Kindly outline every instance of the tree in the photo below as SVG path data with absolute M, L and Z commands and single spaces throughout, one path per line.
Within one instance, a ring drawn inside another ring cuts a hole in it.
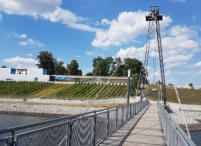
M 4 64 L 1 68 L 7 68 Z
M 139 74 L 138 73 L 134 73 L 133 75 L 132 73 L 131 80 L 131 84 L 130 82 L 131 87 L 130 85 L 131 93 L 132 95 L 135 94 L 135 89 L 137 89 L 137 85 L 139 80 Z
M 192 89 L 194 89 L 194 87 L 193 83 L 189 83 L 189 87 Z
M 105 59 L 100 56 L 97 56 L 99 57 L 93 59 L 93 67 L 94 67 L 93 71 L 93 75 L 100 76 L 109 76 L 112 68 L 113 59 L 114 58 L 110 57 L 105 58 Z
M 114 59 L 113 60 L 111 67 L 110 74 L 111 76 L 113 74 L 115 76 L 122 76 L 123 75 L 121 71 L 124 67 L 120 66 L 122 63 L 121 59 L 122 58 L 118 57 Z M 119 66 L 119 67 L 116 71 L 116 67 Z
M 67 65 L 68 73 L 70 75 L 82 75 L 82 70 L 78 69 L 79 67 L 79 65 L 77 61 L 76 60 L 72 60 L 70 64 Z
M 87 74 L 86 72 L 86 76 L 93 76 L 92 72 L 88 72 Z
M 173 87 L 175 86 L 171 83 L 167 84 L 171 87 Z
M 37 58 L 39 62 L 37 65 L 39 68 L 42 68 L 47 70 L 47 74 L 50 75 L 55 74 L 55 63 L 56 61 L 53 57 L 52 53 L 47 51 L 41 51 L 39 55 L 38 54 Z
M 55 74 L 58 75 L 63 75 L 68 74 L 68 72 L 65 67 L 64 64 L 64 62 L 62 61 L 56 61 L 55 66 Z
M 134 58 L 125 58 L 124 61 L 125 67 L 124 76 L 127 76 L 127 72 L 129 68 L 131 71 L 131 73 L 136 73 L 140 74 L 142 67 L 142 62 L 141 62 Z

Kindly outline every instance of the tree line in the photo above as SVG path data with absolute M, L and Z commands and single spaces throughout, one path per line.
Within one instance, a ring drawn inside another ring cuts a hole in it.
M 93 59 L 93 71 L 86 74 L 88 76 L 112 76 L 110 75 L 117 76 L 127 76 L 128 70 L 129 69 L 130 69 L 132 74 L 139 74 L 141 70 L 142 66 L 142 62 L 134 58 L 126 58 L 122 61 L 120 57 L 114 58 L 112 57 L 108 57 L 104 58 L 100 56 L 99 56 Z M 39 68 L 43 68 L 47 70 L 47 74 L 50 75 L 56 74 L 57 75 L 82 75 L 82 71 L 79 67 L 77 60 L 72 60 L 70 64 L 67 64 L 67 66 L 65 66 L 63 61 L 59 61 L 53 57 L 52 53 L 47 51 L 41 51 L 37 57 L 38 61 L 37 67 L 38 66 Z
M 127 76 L 128 74 L 128 69 L 132 70 L 131 71 L 131 83 L 132 87 L 131 91 L 135 91 L 133 90 L 136 89 L 140 74 L 142 66 L 143 66 L 142 62 L 134 58 L 126 58 L 123 60 L 119 57 L 114 58 L 112 57 L 108 57 L 104 58 L 100 56 L 99 56 L 93 59 L 93 71 L 86 74 L 88 76 Z M 56 74 L 57 75 L 82 75 L 82 71 L 79 67 L 77 60 L 72 60 L 71 63 L 66 66 L 64 66 L 64 62 L 63 61 L 59 61 L 54 58 L 51 52 L 45 51 L 41 51 L 37 57 L 39 63 L 37 65 L 38 67 L 43 68 L 47 70 L 47 74 L 50 75 Z
M 37 57 L 38 61 L 37 67 L 38 66 L 39 68 L 43 68 L 47 70 L 47 74 L 50 75 L 82 75 L 82 71 L 83 70 L 79 69 L 79 65 L 77 61 L 78 60 L 72 60 L 70 64 L 68 64 L 65 66 L 63 61 L 59 61 L 53 57 L 52 53 L 47 51 L 41 51 Z

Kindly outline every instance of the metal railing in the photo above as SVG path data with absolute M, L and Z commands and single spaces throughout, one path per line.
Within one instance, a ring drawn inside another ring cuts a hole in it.
M 147 101 L 139 102 L 123 106 L 108 108 L 75 115 L 63 117 L 64 118 L 58 118 L 46 121 L 33 124 L 26 125 L 0 130 L 0 146 L 49 146 L 85 146 L 98 145 L 105 139 L 113 133 L 124 125 L 127 121 L 133 117 L 149 104 L 149 100 L 145 100 Z
M 162 124 L 163 129 L 167 143 L 167 146 L 196 146 L 196 145 L 179 126 L 169 114 L 160 102 L 158 101 L 157 105 L 158 107 L 159 116 Z

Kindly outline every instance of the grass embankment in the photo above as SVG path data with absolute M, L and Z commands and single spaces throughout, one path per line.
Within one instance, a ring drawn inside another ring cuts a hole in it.
M 72 85 L 66 84 L 56 84 L 50 83 L 30 82 L 17 82 L 11 81 L 7 82 L 5 81 L 1 81 L 0 84 L 0 97 L 21 98 L 37 98 L 50 99 L 54 98 L 59 99 L 77 99 L 82 100 L 89 99 L 93 99 L 99 91 L 104 85 L 104 84 L 77 83 Z M 127 91 L 127 87 L 128 86 L 124 85 L 109 84 L 105 86 L 100 94 L 98 99 L 102 99 L 118 97 L 124 97 Z
M 178 88 L 179 95 L 181 102 L 181 103 L 186 104 L 201 104 L 201 89 L 190 89 L 182 88 Z M 166 90 L 167 96 L 167 101 L 172 102 L 178 103 L 178 102 L 174 88 L 170 87 L 168 87 L 166 88 L 167 92 Z M 154 92 L 153 93 L 152 89 L 156 89 L 160 88 L 154 85 L 150 85 L 146 88 L 148 88 L 149 94 L 150 99 L 155 100 L 157 100 L 158 96 L 156 91 Z
M 52 83 L 36 82 L 23 82 L 7 81 L 0 81 L 0 96 L 3 97 L 24 97 L 31 94 L 31 93 L 42 90 L 53 85 Z

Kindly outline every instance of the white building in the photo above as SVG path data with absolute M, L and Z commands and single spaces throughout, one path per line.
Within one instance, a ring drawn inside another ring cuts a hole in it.
M 49 81 L 49 75 L 47 75 L 47 71 L 45 69 L 39 68 L 29 68 L 25 69 L 21 68 L 14 69 L 16 68 L 0 68 L 0 80 L 9 81 L 7 80 L 20 81 Z

